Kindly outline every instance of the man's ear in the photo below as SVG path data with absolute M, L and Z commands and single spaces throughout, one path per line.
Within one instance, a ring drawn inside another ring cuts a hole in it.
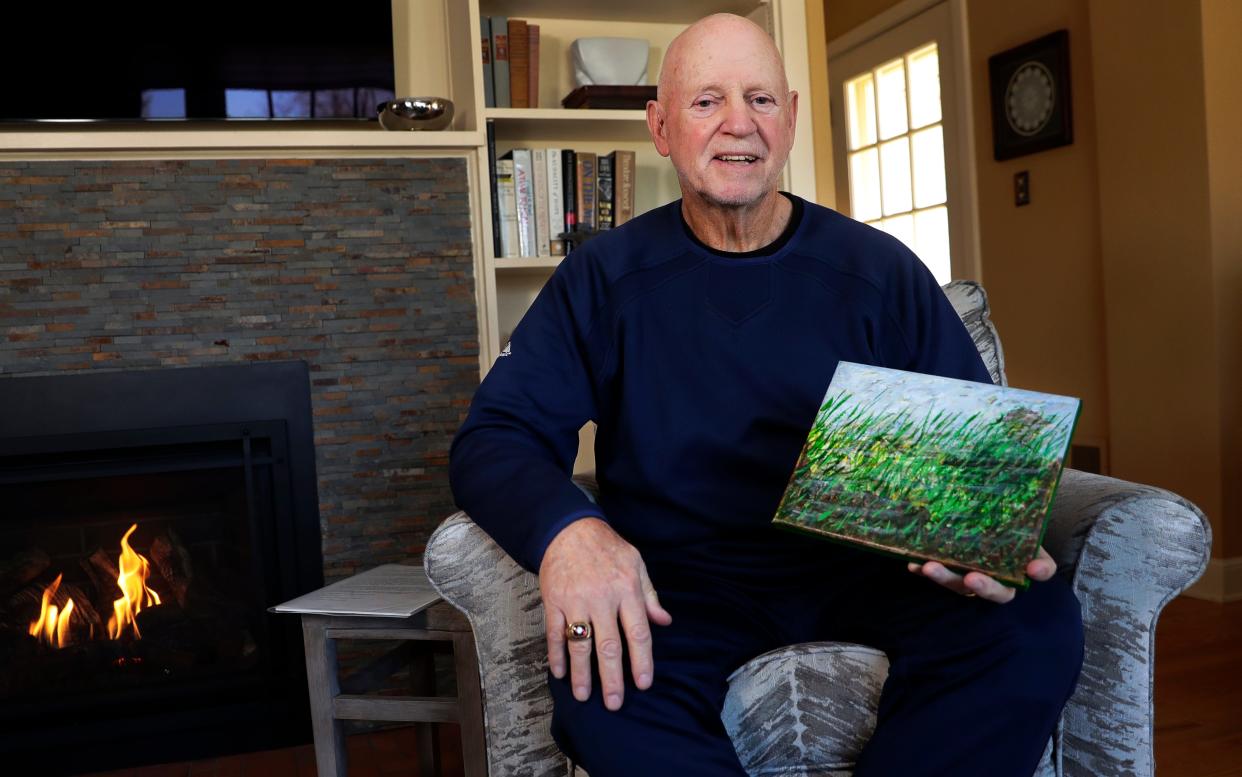
M 669 157 L 669 145 L 665 136 L 665 116 L 663 107 L 656 100 L 648 100 L 646 107 L 646 118 L 649 131 L 657 152 L 664 157 Z
M 796 129 L 798 102 L 798 94 L 796 90 L 790 90 L 788 102 L 790 116 L 789 123 L 790 135 L 792 137 Z

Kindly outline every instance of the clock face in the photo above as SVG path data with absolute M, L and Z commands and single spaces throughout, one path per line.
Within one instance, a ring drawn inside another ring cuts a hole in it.
M 1051 72 L 1045 65 L 1037 61 L 1029 61 L 1020 65 L 1009 79 L 1004 96 L 1006 118 L 1012 130 L 1022 136 L 1032 136 L 1043 130 L 1052 116 L 1056 94 L 1056 86 Z

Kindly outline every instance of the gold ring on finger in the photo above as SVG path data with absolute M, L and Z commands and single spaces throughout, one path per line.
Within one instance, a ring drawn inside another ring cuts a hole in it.
M 592 636 L 592 628 L 589 622 L 578 621 L 569 624 L 566 628 L 566 636 L 569 641 L 583 641 L 590 640 Z

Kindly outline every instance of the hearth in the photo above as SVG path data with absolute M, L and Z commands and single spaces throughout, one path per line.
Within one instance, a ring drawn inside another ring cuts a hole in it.
M 323 584 L 307 366 L 293 363 L 0 379 L 0 764 L 37 764 L 41 774 L 67 774 L 309 741 L 301 643 L 295 625 L 266 613 L 266 607 Z

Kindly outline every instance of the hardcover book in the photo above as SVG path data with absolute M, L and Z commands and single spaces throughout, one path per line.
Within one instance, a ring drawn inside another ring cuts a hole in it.
M 935 560 L 958 572 L 979 571 L 1011 586 L 1027 587 L 1025 567 L 1037 554 L 1081 404 L 1076 398 L 844 362 L 836 369 L 773 521 L 775 525 L 919 561 Z

